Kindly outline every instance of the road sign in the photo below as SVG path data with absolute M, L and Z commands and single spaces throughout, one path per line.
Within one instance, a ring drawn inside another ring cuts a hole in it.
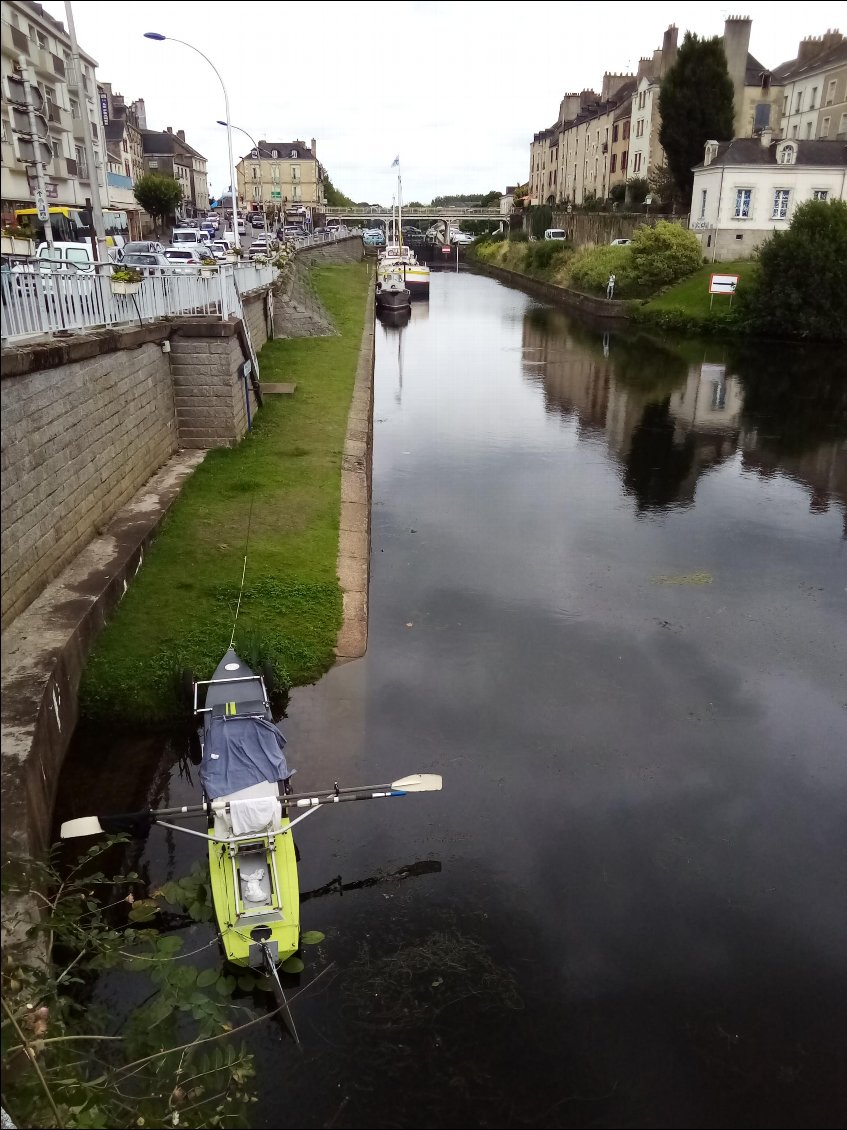
M 33 164 L 40 161 L 44 164 L 48 164 L 52 161 L 53 155 L 51 147 L 46 142 L 38 140 L 28 140 L 18 137 L 18 149 L 20 160 L 27 164 Z
M 712 295 L 719 294 L 727 294 L 731 295 L 735 293 L 739 280 L 739 276 L 734 274 L 711 274 L 710 279 L 709 293 Z
M 272 190 L 271 193 L 271 198 L 274 199 L 281 199 L 281 192 Z
M 40 222 L 45 223 L 49 221 L 49 209 L 45 193 L 40 189 L 37 188 L 34 195 L 37 214 Z
M 6 78 L 7 91 L 9 102 L 16 106 L 28 107 L 26 84 L 18 76 L 9 74 Z M 29 94 L 32 106 L 37 112 L 44 108 L 44 97 L 41 91 L 37 86 L 30 84 Z

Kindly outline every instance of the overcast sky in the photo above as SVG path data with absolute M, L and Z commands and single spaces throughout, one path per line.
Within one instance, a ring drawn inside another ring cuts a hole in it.
M 751 51 L 768 69 L 796 56 L 799 39 L 846 23 L 844 0 L 802 3 L 749 2 L 730 9 L 718 3 L 472 2 L 317 3 L 143 2 L 107 4 L 99 0 L 75 0 L 73 7 L 79 45 L 98 61 L 98 77 L 127 99 L 145 98 L 149 128 L 183 128 L 188 141 L 207 157 L 214 193 L 228 186 L 225 130 L 213 123 L 225 115 L 220 85 L 206 62 L 182 45 L 144 40 L 141 33 L 154 30 L 190 42 L 211 58 L 227 85 L 233 122 L 257 137 L 280 141 L 317 138 L 318 155 L 336 186 L 354 199 L 390 203 L 394 182 L 391 163 L 400 154 L 405 199 L 427 202 L 434 196 L 462 192 L 484 192 L 527 180 L 531 134 L 555 121 L 562 93 L 600 87 L 604 71 L 635 70 L 639 57 L 651 54 L 670 22 L 702 35 L 721 35 L 727 14 L 752 16 Z M 48 0 L 42 7 L 64 23 L 64 3 Z M 237 158 L 251 148 L 244 135 L 236 135 Z

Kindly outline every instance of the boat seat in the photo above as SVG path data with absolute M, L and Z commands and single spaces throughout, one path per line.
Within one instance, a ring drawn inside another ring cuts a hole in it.
M 283 790 L 278 783 L 264 781 L 248 787 L 237 792 L 218 798 L 218 801 L 229 802 L 244 799 L 256 799 L 270 797 L 278 798 Z M 219 838 L 225 839 L 233 835 L 230 813 L 225 811 L 216 811 L 214 818 L 214 835 Z M 270 831 L 277 832 L 283 828 L 281 807 L 277 805 Z
M 266 712 L 266 704 L 261 700 L 251 700 L 244 702 L 235 702 L 217 703 L 212 706 L 212 718 L 244 717 L 256 715 L 264 717 Z

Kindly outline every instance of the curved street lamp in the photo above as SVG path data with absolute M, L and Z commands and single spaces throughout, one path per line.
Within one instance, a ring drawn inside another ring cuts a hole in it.
M 167 40 L 181 44 L 193 50 L 203 58 L 210 65 L 220 81 L 224 96 L 227 125 L 229 168 L 231 179 L 231 191 L 233 234 L 236 244 L 240 248 L 240 238 L 238 230 L 237 186 L 233 156 L 232 131 L 229 125 L 230 112 L 228 94 L 220 73 L 208 57 L 201 51 L 193 45 L 184 41 L 155 32 L 143 33 L 145 38 L 159 42 Z

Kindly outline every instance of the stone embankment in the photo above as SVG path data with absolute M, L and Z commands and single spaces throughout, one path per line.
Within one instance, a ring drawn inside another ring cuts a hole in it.
M 93 641 L 140 566 L 144 552 L 181 485 L 209 448 L 238 442 L 257 406 L 257 392 L 244 374 L 248 342 L 240 320 L 178 319 L 136 328 L 75 335 L 72 339 L 4 348 L 2 380 L 3 649 L 2 774 L 4 851 L 38 851 L 47 845 L 53 801 L 60 769 L 77 717 L 76 700 L 80 677 Z M 244 316 L 256 352 L 271 337 L 294 337 L 336 332 L 307 278 L 310 265 L 349 262 L 362 258 L 361 239 L 353 238 L 298 252 L 274 285 L 244 298 Z M 368 476 L 370 385 L 373 363 L 373 332 L 366 327 L 345 456 L 345 475 Z M 355 629 L 339 638 L 339 656 L 355 654 L 366 610 L 367 574 L 361 584 L 362 537 L 345 540 L 338 555 Z

